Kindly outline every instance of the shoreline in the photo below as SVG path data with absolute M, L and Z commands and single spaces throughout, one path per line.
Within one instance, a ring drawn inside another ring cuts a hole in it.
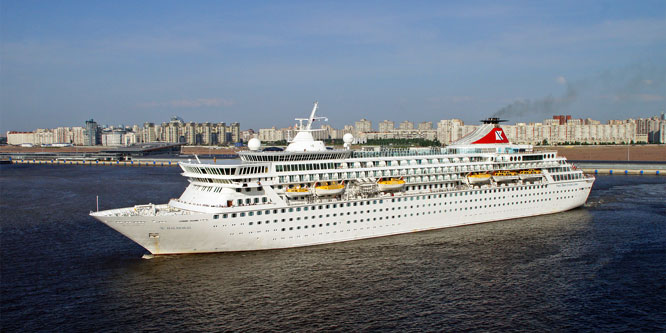
M 666 175 L 666 162 L 654 161 L 581 161 L 571 160 L 577 167 L 587 174 L 608 174 L 612 175 L 616 174 L 633 175 Z M 49 165 L 53 166 L 64 165 L 93 166 L 110 166 L 133 167 L 177 167 L 179 162 L 185 160 L 181 159 L 170 159 L 150 160 L 146 159 L 129 161 L 112 161 L 52 160 L 26 159 L 5 161 L 3 164 L 38 165 Z M 208 161 L 217 164 L 217 160 L 213 159 Z M 221 161 L 230 161 L 228 159 Z
M 171 155 L 163 155 L 147 156 L 127 161 L 108 161 L 98 160 L 91 156 L 71 156 L 70 152 L 89 153 L 105 149 L 101 147 L 69 147 L 55 148 L 0 146 L 0 155 L 3 155 L 2 164 L 46 165 L 119 166 L 134 167 L 171 167 L 178 166 L 178 162 L 190 160 L 196 158 L 190 154 L 198 154 L 200 159 L 215 163 L 224 163 L 238 158 L 236 149 L 216 149 L 208 147 L 194 147 L 190 146 L 182 147 L 181 152 L 183 156 Z M 534 152 L 547 151 L 557 151 L 558 155 L 565 157 L 576 165 L 587 174 L 607 174 L 666 175 L 666 145 L 654 145 L 649 145 L 561 146 L 534 146 Z M 213 152 L 222 154 L 204 154 Z

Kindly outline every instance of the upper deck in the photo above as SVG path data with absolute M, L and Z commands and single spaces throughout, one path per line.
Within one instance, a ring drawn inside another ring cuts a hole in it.
M 347 158 L 353 153 L 349 150 L 327 150 L 323 151 L 305 151 L 301 152 L 285 151 L 250 151 L 238 152 L 242 162 L 277 162 L 300 161 L 321 160 L 342 159 Z

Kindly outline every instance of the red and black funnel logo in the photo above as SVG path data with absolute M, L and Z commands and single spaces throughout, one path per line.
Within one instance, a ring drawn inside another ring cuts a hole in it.
M 506 135 L 501 128 L 497 127 L 493 128 L 490 132 L 480 139 L 472 143 L 475 144 L 484 144 L 505 143 L 509 143 L 509 141 Z

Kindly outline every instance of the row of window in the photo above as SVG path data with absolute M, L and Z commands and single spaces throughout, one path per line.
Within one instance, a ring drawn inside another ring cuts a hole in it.
M 573 180 L 578 179 L 582 179 L 583 177 L 582 173 L 568 173 L 570 174 L 553 175 L 553 179 L 556 181 Z
M 398 160 L 376 161 L 362 162 L 336 163 L 316 163 L 300 164 L 276 165 L 276 172 L 310 171 L 315 170 L 337 169 L 351 167 L 373 167 L 416 165 L 430 164 L 449 163 L 458 163 L 458 159 L 448 158 L 441 158 L 439 159 L 421 159 L 409 161 L 410 160 Z M 542 160 L 545 158 L 554 158 L 554 154 L 547 154 L 543 155 L 536 155 L 514 156 L 510 157 L 509 161 L 535 161 Z M 485 157 L 472 157 L 465 159 L 465 163 L 472 162 L 483 162 L 487 160 Z
M 493 169 L 492 164 L 484 164 L 480 165 L 472 165 L 433 167 L 389 169 L 376 170 L 354 171 L 335 172 L 325 173 L 281 176 L 278 178 L 280 182 L 285 182 L 288 180 L 292 182 L 300 180 L 317 180 L 340 179 L 365 178 L 369 177 L 392 176 L 417 175 L 427 175 L 477 171 L 488 171 Z M 296 170 L 284 170 L 289 172 L 302 171 L 307 171 L 302 168 L 310 165 L 288 165 L 287 167 L 292 167 Z M 528 165 L 518 166 L 516 167 L 528 167 Z M 537 167 L 536 164 L 530 167 Z M 296 167 L 301 167 L 300 169 Z
M 471 165 L 429 168 L 418 168 L 386 170 L 377 170 L 315 174 L 279 176 L 279 183 L 292 183 L 302 181 L 334 180 L 390 176 L 421 175 L 430 175 L 434 173 L 461 172 L 491 170 L 491 164 L 485 165 Z M 261 173 L 268 173 L 268 167 L 264 166 L 245 166 L 238 168 L 196 167 L 186 166 L 186 170 L 194 173 L 203 174 L 226 175 L 243 175 Z M 307 164 L 276 165 L 276 172 L 289 172 L 338 169 L 342 167 L 344 163 L 309 163 Z M 195 181 L 206 183 L 220 183 L 229 184 L 233 181 L 207 178 L 191 177 Z M 426 159 L 427 163 L 436 163 L 439 161 L 447 161 L 450 159 Z M 545 155 L 527 155 L 523 157 L 532 160 L 537 156 L 542 157 Z M 521 156 L 510 157 L 511 161 L 518 161 L 524 158 Z M 422 180 L 411 177 L 407 177 L 409 182 L 418 182 Z M 471 157 L 469 161 L 474 162 L 482 159 L 481 157 Z M 386 161 L 387 165 L 394 165 L 399 161 Z M 369 162 L 375 167 L 380 166 L 378 161 Z M 413 160 L 419 165 L 425 160 Z M 432 181 L 436 178 L 430 177 L 425 181 Z M 554 154 L 546 154 L 547 157 L 554 157 Z
M 241 154 L 241 159 L 245 161 L 264 162 L 287 161 L 300 161 L 323 160 L 342 159 L 348 157 L 350 153 L 348 150 L 335 153 L 327 152 L 309 152 L 305 153 L 277 154 L 254 153 L 250 154 Z
M 298 164 L 276 165 L 276 172 L 286 172 L 303 171 L 320 170 L 335 169 L 357 167 L 372 167 L 395 166 L 405 166 L 410 164 L 415 165 L 429 164 L 448 163 L 454 163 L 454 159 L 440 158 L 442 159 L 421 159 L 409 161 L 410 160 L 398 160 L 376 161 L 361 161 L 342 163 L 339 162 L 335 163 L 316 163 Z M 471 157 L 468 162 L 481 162 L 486 159 L 482 157 Z
M 383 199 L 373 200 L 326 204 L 301 207 L 297 207 L 267 210 L 262 210 L 246 212 L 226 214 L 222 214 L 222 218 L 233 218 L 249 216 L 257 216 L 274 214 L 312 211 L 335 208 L 352 207 L 368 205 L 383 204 Z M 514 192 L 524 190 L 545 189 L 548 185 L 529 185 L 531 186 L 488 189 L 451 193 L 424 195 L 405 197 L 391 198 L 391 202 L 402 202 L 418 200 L 428 200 L 438 198 L 472 196 L 482 194 L 510 192 Z M 498 197 L 484 198 L 483 200 L 503 199 L 507 197 Z M 555 191 L 547 193 L 559 193 L 559 191 Z M 538 195 L 535 193 L 529 193 L 528 195 Z M 214 215 L 215 219 L 219 218 L 219 215 Z M 370 213 L 370 209 L 366 212 Z M 462 198 L 460 203 L 463 203 Z M 463 201 L 468 203 L 468 200 Z
M 268 173 L 268 167 L 264 166 L 254 166 L 232 167 L 199 167 L 187 166 L 184 167 L 186 171 L 199 174 L 226 175 L 242 175 L 262 173 Z
M 551 173 L 566 172 L 572 171 L 571 167 L 569 166 L 562 166 L 564 167 L 558 167 L 550 168 L 546 169 Z
M 519 201 L 505 203 L 474 206 L 446 209 L 434 210 L 423 212 L 410 213 L 387 216 L 382 216 L 370 218 L 363 218 L 351 220 L 346 220 L 346 224 L 352 224 L 368 222 L 373 222 L 385 220 L 389 220 L 398 218 L 430 215 L 440 213 L 440 214 L 449 212 L 468 211 L 506 206 L 510 206 L 531 203 L 537 203 L 549 201 L 552 201 L 552 198 L 544 198 L 540 199 Z M 338 225 L 338 222 L 326 222 L 328 223 L 309 224 L 279 228 L 282 232 L 287 231 L 311 229 L 322 227 L 334 226 Z M 562 197 L 558 197 L 558 199 L 570 198 L 574 198 L 574 196 L 566 196 Z M 262 221 L 258 221 L 255 225 L 261 225 Z M 265 221 L 265 224 L 270 224 L 270 221 Z M 253 222 L 249 222 L 248 225 L 253 225 Z M 289 220 L 293 222 L 293 218 Z M 273 223 L 277 223 L 276 219 Z M 278 231 L 278 229 L 274 229 L 274 231 Z M 268 233 L 271 230 L 267 230 Z
M 220 168 L 202 167 L 185 166 L 184 169 L 189 172 L 193 173 L 204 174 L 208 174 L 229 175 L 235 175 L 236 173 L 237 168 L 233 167 Z
M 341 167 L 341 163 L 311 163 L 307 164 L 298 164 L 280 165 L 276 165 L 276 172 L 285 172 L 302 171 L 317 170 L 332 169 L 336 169 Z

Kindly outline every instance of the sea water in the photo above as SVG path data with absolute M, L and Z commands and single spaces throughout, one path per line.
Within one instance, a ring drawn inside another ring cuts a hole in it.
M 330 330 L 341 331 L 455 331 L 472 330 L 605 331 L 666 330 L 666 178 L 654 176 L 598 176 L 586 206 L 564 213 L 305 248 L 252 252 L 144 257 L 145 250 L 89 216 L 99 196 L 100 210 L 150 203 L 164 203 L 182 193 L 188 183 L 177 168 L 6 165 L 0 167 L 1 331 L 190 331 L 257 330 L 294 331 Z

